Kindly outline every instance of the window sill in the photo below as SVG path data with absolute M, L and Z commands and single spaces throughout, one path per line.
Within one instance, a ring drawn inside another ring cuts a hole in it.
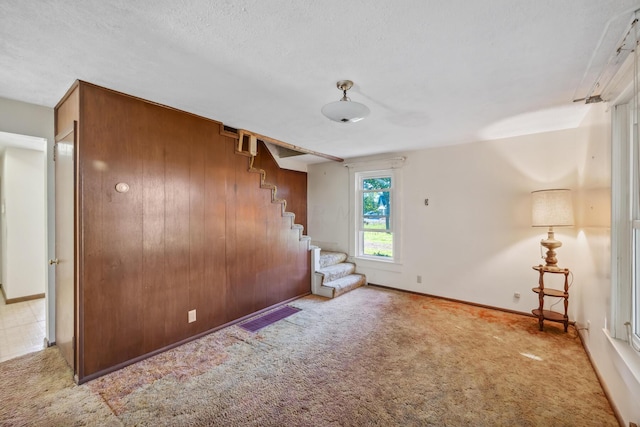
M 359 257 L 350 257 L 350 261 L 355 262 L 358 267 L 374 269 L 400 273 L 402 272 L 402 264 L 395 261 L 391 261 L 382 259 L 377 259 L 366 257 Z
M 603 332 L 606 336 L 609 342 L 616 352 L 619 357 L 613 361 L 614 365 L 618 371 L 621 377 L 630 388 L 637 389 L 640 385 L 640 354 L 635 352 L 628 344 L 627 342 L 611 337 L 609 333 L 605 328 Z M 635 380 L 635 384 L 631 382 Z

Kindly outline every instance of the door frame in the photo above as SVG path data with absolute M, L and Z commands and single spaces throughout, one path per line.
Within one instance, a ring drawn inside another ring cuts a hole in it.
M 46 267 L 51 251 L 51 246 L 55 241 L 55 231 L 53 227 L 54 223 L 49 216 L 54 202 L 52 180 L 48 178 L 51 171 L 52 162 L 49 161 L 50 145 L 53 141 L 46 137 L 28 135 L 24 133 L 0 130 L 0 142 L 3 146 L 40 151 L 43 153 L 43 160 L 42 164 L 44 180 L 43 184 L 44 194 L 44 206 L 42 220 L 44 223 L 44 253 L 45 257 L 42 260 Z M 44 345 L 49 346 L 55 342 L 55 279 L 51 277 L 51 268 L 46 268 L 44 276 L 45 310 L 45 330 Z

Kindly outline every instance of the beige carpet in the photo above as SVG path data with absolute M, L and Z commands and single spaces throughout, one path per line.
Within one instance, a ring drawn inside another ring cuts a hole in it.
M 234 326 L 78 387 L 54 348 L 0 364 L 0 424 L 5 425 L 48 425 L 295 426 L 614 426 L 618 425 L 575 332 L 563 333 L 560 326 L 549 325 L 544 332 L 538 332 L 536 319 L 373 287 L 362 287 L 331 301 L 311 296 L 293 302 L 299 312 L 253 334 Z

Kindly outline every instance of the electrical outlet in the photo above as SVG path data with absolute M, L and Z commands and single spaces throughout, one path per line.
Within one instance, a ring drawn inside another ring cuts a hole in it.
M 520 298 L 521 296 L 522 295 L 518 292 L 515 292 L 514 294 L 514 298 Z
M 419 275 L 417 277 L 417 283 L 420 283 L 418 284 L 422 283 L 422 277 L 423 276 Z
M 190 310 L 188 313 L 188 323 L 192 323 L 196 321 L 196 310 L 194 309 L 195 310 Z

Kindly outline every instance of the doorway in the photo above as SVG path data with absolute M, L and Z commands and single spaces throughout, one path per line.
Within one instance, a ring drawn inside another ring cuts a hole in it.
M 0 282 L 2 286 L 2 295 L 0 299 L 0 362 L 14 357 L 44 348 L 47 327 L 46 308 L 48 294 L 47 289 L 47 188 L 46 139 L 37 137 L 0 132 Z

